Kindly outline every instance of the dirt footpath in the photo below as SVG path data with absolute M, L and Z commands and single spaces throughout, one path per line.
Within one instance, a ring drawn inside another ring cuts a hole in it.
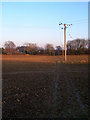
M 88 118 L 88 109 L 87 104 L 88 106 L 88 100 L 87 102 L 88 97 L 87 92 L 86 94 L 84 90 L 83 90 L 83 94 L 86 100 L 87 101 L 83 101 L 82 97 L 80 95 L 80 91 L 81 93 L 82 91 L 81 92 L 79 87 L 78 89 L 76 85 L 75 86 L 75 82 L 76 82 L 74 77 L 75 76 L 79 77 L 78 76 L 77 72 L 82 75 L 82 71 L 78 71 L 80 70 L 80 67 L 79 69 L 73 68 L 70 70 L 70 65 L 67 65 L 63 64 L 62 60 L 58 57 L 58 61 L 56 62 L 56 66 L 57 70 L 56 77 L 55 85 L 53 93 L 53 103 L 52 107 L 51 118 Z M 86 73 L 86 77 L 84 80 L 85 83 L 85 79 L 87 79 L 88 75 L 88 73 Z M 81 85 L 83 83 L 81 82 L 82 83 L 77 83 L 77 84 Z M 74 75 L 73 77 L 72 71 L 73 73 L 74 71 Z M 87 71 L 83 71 L 83 73 L 85 72 Z M 85 86 L 86 87 L 89 87 L 87 86 L 89 85 Z M 88 93 L 88 89 L 86 88 L 87 90 Z M 83 81 L 83 79 L 80 80 Z M 85 93 L 86 95 L 86 96 L 84 95 Z M 86 69 L 88 70 L 87 67 Z M 60 64 L 59 62 L 60 60 Z

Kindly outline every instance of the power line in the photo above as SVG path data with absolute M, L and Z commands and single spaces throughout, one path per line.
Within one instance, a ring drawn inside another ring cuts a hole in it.
M 81 21 L 79 22 L 83 21 L 87 21 L 89 19 L 78 19 L 76 20 L 72 20 L 72 22 L 76 22 Z
M 69 31 L 67 32 L 70 38 L 73 39 L 73 38 L 70 32 Z
M 88 16 L 85 18 L 78 18 L 80 19 L 75 18 L 71 18 L 71 17 L 67 19 L 69 19 L 73 21 L 71 22 L 76 21 L 74 22 L 79 21 L 83 21 L 88 20 Z M 66 19 L 66 18 L 65 17 L 65 19 Z
M 69 33 L 70 38 L 72 38 L 71 34 Z
M 78 22 L 74 22 L 72 23 L 77 24 L 88 23 L 88 21 L 82 21 L 84 22 L 79 21 Z

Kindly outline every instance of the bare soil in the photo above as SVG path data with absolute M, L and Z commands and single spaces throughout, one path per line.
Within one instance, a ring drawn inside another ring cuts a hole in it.
M 64 60 L 63 56 L 36 56 L 30 55 L 32 56 L 22 55 L 3 55 L 2 58 L 2 96 L 3 94 L 2 101 L 2 115 L 3 119 L 6 118 L 30 118 L 36 118 L 34 119 L 43 118 L 52 118 L 82 118 L 87 119 L 88 117 L 88 66 L 88 56 L 80 56 L 82 55 L 76 56 L 68 56 L 67 59 L 68 59 L 67 64 L 64 64 Z

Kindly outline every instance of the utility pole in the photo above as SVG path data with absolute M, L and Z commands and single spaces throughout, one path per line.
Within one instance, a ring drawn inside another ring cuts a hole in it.
M 65 56 L 65 64 L 67 60 L 66 55 L 66 29 L 67 27 L 65 26 L 69 26 L 73 24 L 64 24 L 60 23 L 59 25 L 64 25 L 64 44 L 65 54 L 64 52 Z M 63 28 L 62 27 L 62 29 L 63 29 Z
M 65 32 L 64 35 L 65 36 L 64 38 L 65 44 L 64 42 L 65 50 L 65 64 L 66 62 L 66 24 L 63 26 L 65 26 L 64 31 Z

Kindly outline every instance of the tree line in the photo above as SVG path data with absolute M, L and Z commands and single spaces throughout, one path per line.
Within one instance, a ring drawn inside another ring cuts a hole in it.
M 23 55 L 27 54 L 32 55 L 53 55 L 51 56 L 56 55 L 60 55 L 64 54 L 64 50 L 61 46 L 57 46 L 54 48 L 52 44 L 48 44 L 48 42 L 45 46 L 45 48 L 37 46 L 37 44 L 28 43 L 24 43 L 24 45 L 22 46 L 16 46 L 14 42 L 12 41 L 6 41 L 2 49 L 2 54 L 11 55 L 9 54 L 18 55 Z M 89 49 L 89 42 L 90 40 L 80 39 L 74 39 L 76 40 L 68 41 L 67 44 L 67 55 L 77 55 L 84 54 L 88 54 L 89 52 L 88 47 Z

